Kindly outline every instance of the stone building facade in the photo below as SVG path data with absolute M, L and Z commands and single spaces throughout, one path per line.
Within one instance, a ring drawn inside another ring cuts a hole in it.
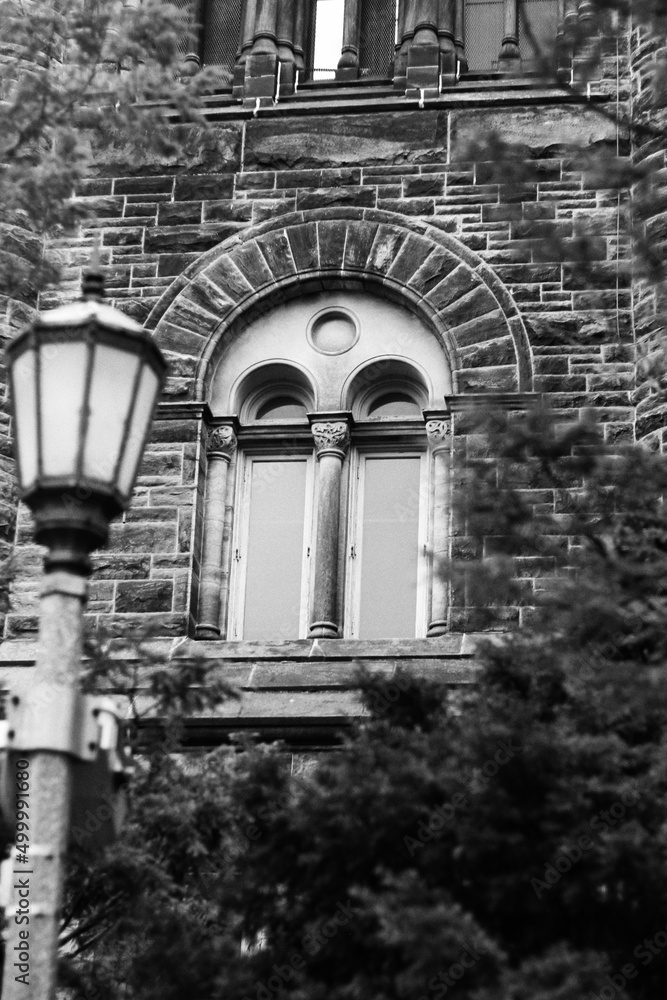
M 121 143 L 96 151 L 95 168 L 76 196 L 96 211 L 96 224 L 55 241 L 49 250 L 63 267 L 63 283 L 38 301 L 5 302 L 7 333 L 27 322 L 34 308 L 47 309 L 76 297 L 93 242 L 99 238 L 108 299 L 150 329 L 169 362 L 170 374 L 130 510 L 112 529 L 109 548 L 96 555 L 88 608 L 90 623 L 120 637 L 145 631 L 164 659 L 200 654 L 220 661 L 219 669 L 245 696 L 212 718 L 192 720 L 191 739 L 206 745 L 242 728 L 284 737 L 294 748 L 327 746 L 359 708 L 354 672 L 361 665 L 392 674 L 398 664 L 460 684 L 473 680 L 477 611 L 447 589 L 436 571 L 438 559 L 465 546 L 467 540 L 450 516 L 449 455 L 467 448 L 467 407 L 481 397 L 520 411 L 541 395 L 563 416 L 593 409 L 609 440 L 661 443 L 666 419 L 637 363 L 637 344 L 658 351 L 660 304 L 655 288 L 632 282 L 622 230 L 622 199 L 573 167 L 567 147 L 582 140 L 613 157 L 665 157 L 655 143 L 635 147 L 617 123 L 617 112 L 641 106 L 642 80 L 657 56 L 636 30 L 620 31 L 605 46 L 599 78 L 583 89 L 547 84 L 533 73 L 536 61 L 520 25 L 522 8 L 546 39 L 568 18 L 586 16 L 585 3 L 530 0 L 486 3 L 348 0 L 341 4 L 342 44 L 338 67 L 317 68 L 317 20 L 328 0 L 211 1 L 192 15 L 204 26 L 183 38 L 184 72 L 217 59 L 229 68 L 228 88 L 207 98 L 208 128 L 172 123 L 183 143 L 179 157 L 139 162 Z M 31 517 L 15 501 L 9 452 L 2 452 L 4 536 L 17 544 L 17 576 L 0 647 L 5 684 L 23 683 L 33 662 L 41 550 L 31 542 Z M 476 139 L 494 131 L 521 144 L 526 163 L 520 179 L 503 183 L 474 151 Z M 585 235 L 598 265 L 595 288 L 558 254 L 539 253 L 531 237 L 536 220 L 570 247 Z M 658 203 L 647 225 L 659 241 L 665 225 Z M 39 251 L 11 238 L 4 248 L 21 256 Z M 576 81 L 577 71 L 564 54 L 560 75 Z M 535 501 L 558 506 L 564 498 L 535 491 Z

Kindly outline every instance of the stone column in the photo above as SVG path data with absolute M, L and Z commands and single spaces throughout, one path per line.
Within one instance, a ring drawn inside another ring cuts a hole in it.
M 361 9 L 361 0 L 345 0 L 342 49 L 336 72 L 336 80 L 343 80 L 357 79 L 359 74 L 360 13 Z
M 307 18 L 307 13 L 306 6 L 309 0 L 296 0 L 294 27 L 294 42 L 295 64 L 296 70 L 299 74 L 299 78 L 302 80 L 305 73 L 305 58 L 304 54 L 305 38 L 305 33 Z
M 277 18 L 277 39 L 279 62 L 279 94 L 294 94 L 295 76 L 295 61 L 294 40 L 295 12 L 296 0 L 280 0 Z
M 440 50 L 437 32 L 438 24 L 438 0 L 415 0 L 415 33 L 408 50 L 406 78 L 406 96 L 415 97 L 433 97 L 439 94 Z
M 520 67 L 520 59 L 518 29 L 518 0 L 504 0 L 504 23 L 503 36 L 499 58 L 499 69 L 504 72 L 512 73 L 518 71 Z
M 396 49 L 394 68 L 394 88 L 405 92 L 408 52 L 411 42 L 414 36 L 415 18 L 416 13 L 415 0 L 399 0 L 398 43 Z
M 453 86 L 456 82 L 456 68 L 457 58 L 455 44 L 455 14 L 456 0 L 439 0 L 438 7 L 438 35 L 440 50 L 440 70 L 442 86 Z
M 245 67 L 248 55 L 251 50 L 255 31 L 257 7 L 257 0 L 245 0 L 243 12 L 240 47 L 238 52 L 234 69 L 233 82 L 233 96 L 240 99 L 243 95 L 245 74 Z
M 340 634 L 337 618 L 338 589 L 339 534 L 342 465 L 349 446 L 351 414 L 345 412 L 308 414 L 318 459 L 319 479 L 314 582 L 311 618 L 309 638 L 337 638 Z
M 428 637 L 443 635 L 448 631 L 447 613 L 449 602 L 449 588 L 448 581 L 442 577 L 440 565 L 449 555 L 449 532 L 448 528 L 449 508 L 449 460 L 451 448 L 451 418 L 443 411 L 424 411 L 427 437 L 433 458 L 434 473 L 432 548 L 432 584 L 431 607 L 427 632 Z
M 254 104 L 258 98 L 261 104 L 271 104 L 275 98 L 279 63 L 277 39 L 277 25 L 279 0 L 257 0 L 255 28 L 252 47 L 246 58 L 244 84 L 244 100 Z
M 204 20 L 205 13 L 204 0 L 195 0 L 189 10 L 187 29 L 187 51 L 180 66 L 180 76 L 185 77 L 194 76 L 201 69 L 202 61 L 202 33 L 205 29 Z
M 465 0 L 455 0 L 455 18 L 454 39 L 455 49 L 459 65 L 459 74 L 467 72 L 468 68 L 467 59 L 465 53 Z
M 223 610 L 221 604 L 223 573 L 223 549 L 225 526 L 227 483 L 229 466 L 237 447 L 235 421 L 212 429 L 209 433 L 207 445 L 207 478 L 204 517 L 202 558 L 199 594 L 198 619 L 194 635 L 198 639 L 216 639 L 224 637 L 220 624 Z

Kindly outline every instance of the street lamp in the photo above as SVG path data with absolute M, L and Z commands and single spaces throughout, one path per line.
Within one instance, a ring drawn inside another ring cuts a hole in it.
M 35 540 L 49 547 L 46 569 L 86 557 L 89 551 L 107 542 L 109 519 L 123 511 L 129 503 L 139 463 L 166 370 L 165 362 L 153 340 L 136 322 L 103 302 L 102 278 L 91 273 L 84 278 L 82 300 L 45 313 L 7 347 L 21 497 L 35 515 Z
M 27 818 L 12 854 L 10 899 L 2 997 L 6 999 L 52 1000 L 55 996 L 58 922 L 75 762 L 95 760 L 99 746 L 90 702 L 79 693 L 78 682 L 91 551 L 107 542 L 109 521 L 127 507 L 157 401 L 166 376 L 166 364 L 153 340 L 136 322 L 104 303 L 102 276 L 88 273 L 83 280 L 83 299 L 41 315 L 7 347 L 6 359 L 9 372 L 20 495 L 35 515 L 35 539 L 47 547 L 40 605 L 39 647 L 30 688 L 10 697 L 8 745 L 16 769 L 7 776 Z

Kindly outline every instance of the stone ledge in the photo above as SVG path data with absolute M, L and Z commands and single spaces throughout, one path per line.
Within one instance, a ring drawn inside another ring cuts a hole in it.
M 150 654 L 162 655 L 168 660 L 195 658 L 217 659 L 227 662 L 243 662 L 256 664 L 262 662 L 329 662 L 359 660 L 389 660 L 399 657 L 414 660 L 432 660 L 453 657 L 472 657 L 479 642 L 499 633 L 454 633 L 432 638 L 376 640 L 326 639 L 305 639 L 273 643 L 263 642 L 186 639 L 180 642 L 168 638 L 149 640 L 142 645 Z M 33 665 L 37 644 L 36 640 L 8 639 L 0 644 L 0 662 L 8 665 L 27 666 Z M 140 654 L 127 653 L 126 642 L 111 640 L 111 656 L 117 648 L 119 658 L 138 659 Z

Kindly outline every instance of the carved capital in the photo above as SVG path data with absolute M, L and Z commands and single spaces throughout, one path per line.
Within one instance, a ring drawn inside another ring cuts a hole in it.
M 425 427 L 429 445 L 434 449 L 440 449 L 449 445 L 450 431 L 451 424 L 449 419 L 430 419 L 426 421 Z
M 213 454 L 223 456 L 229 460 L 232 458 L 237 446 L 237 438 L 233 428 L 230 426 L 225 425 L 212 428 L 209 430 L 206 450 L 209 457 Z
M 342 421 L 330 421 L 326 422 L 317 422 L 310 425 L 314 440 L 318 457 L 325 452 L 336 451 L 344 455 L 350 445 L 350 435 L 348 425 Z

